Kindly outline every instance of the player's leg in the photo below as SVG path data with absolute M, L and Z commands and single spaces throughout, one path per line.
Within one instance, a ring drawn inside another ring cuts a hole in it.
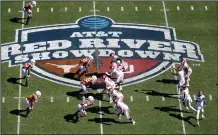
M 191 106 L 192 100 L 190 96 L 188 99 L 188 105 L 195 113 L 196 111 L 196 110 L 193 106 L 192 108 L 192 104 Z
M 30 102 L 26 99 L 25 98 L 25 102 L 27 106 L 26 111 L 26 113 L 24 117 L 27 118 L 29 117 L 29 113 L 30 113 L 32 109 L 32 105 L 31 102 Z
M 202 118 L 205 118 L 204 113 L 204 108 L 202 106 L 201 110 L 202 114 Z
M 197 116 L 196 114 L 197 125 L 200 126 L 199 121 L 200 108 L 201 107 L 197 107 Z
M 132 118 L 129 113 L 129 110 L 128 109 L 124 111 L 124 115 L 125 115 L 127 119 L 131 121 L 134 126 L 135 124 L 135 122 Z
M 81 83 L 81 88 L 83 91 L 82 97 L 83 96 L 87 98 L 87 96 L 88 90 L 86 86 Z

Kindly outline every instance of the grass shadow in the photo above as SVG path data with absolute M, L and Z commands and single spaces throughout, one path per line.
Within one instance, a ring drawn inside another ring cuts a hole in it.
M 17 115 L 24 117 L 25 117 L 25 115 L 20 113 L 27 111 L 25 110 L 27 109 L 24 110 L 20 110 L 17 109 L 10 111 L 10 114 L 16 115 L 19 116 Z
M 93 119 L 88 119 L 89 122 L 101 123 L 105 125 L 111 125 L 111 123 L 125 124 L 130 123 L 132 122 L 124 122 L 116 121 L 115 119 L 109 118 L 95 118 Z M 109 122 L 109 123 L 108 124 L 108 122 Z
M 78 121 L 75 117 L 76 114 L 75 113 L 73 114 L 68 114 L 64 116 L 65 121 L 68 122 L 77 123 Z
M 177 84 L 178 82 L 178 80 L 168 79 L 163 79 L 161 80 L 156 80 L 156 82 L 161 82 L 167 84 Z
M 10 21 L 14 23 L 18 23 L 25 24 L 25 23 L 21 21 L 28 18 L 21 18 L 13 17 L 15 18 L 11 18 Z
M 180 112 L 187 113 L 191 113 L 193 112 L 184 111 L 186 110 L 181 110 L 177 108 L 175 107 L 177 106 L 165 106 L 163 107 L 154 107 L 154 109 L 164 112 L 168 112 L 166 113 L 173 112 Z
M 173 98 L 178 99 L 178 97 L 175 97 L 179 94 L 174 94 L 164 93 L 158 92 L 154 90 L 141 90 L 140 93 L 142 93 L 153 96 L 162 96 L 168 98 Z M 137 92 L 136 89 L 135 91 Z
M 189 116 L 185 118 L 182 118 L 180 114 L 176 114 L 170 113 L 169 116 L 176 118 L 180 120 L 183 120 L 188 123 L 194 127 L 196 127 L 198 126 L 194 124 L 189 120 L 191 119 L 195 119 L 196 121 L 196 118 L 192 116 Z
M 17 82 L 19 80 L 23 78 L 18 78 L 10 77 L 12 78 L 8 78 L 7 81 L 7 82 L 15 84 L 18 84 L 22 86 L 26 86 L 24 84 Z

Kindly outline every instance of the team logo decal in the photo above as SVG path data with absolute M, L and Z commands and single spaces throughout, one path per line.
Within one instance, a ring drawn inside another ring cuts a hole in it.
M 128 85 L 149 79 L 162 73 L 171 67 L 172 63 L 179 63 L 184 58 L 196 61 L 204 61 L 203 55 L 202 55 L 198 44 L 188 41 L 176 40 L 175 29 L 167 27 L 141 24 L 116 23 L 110 18 L 102 16 L 87 16 L 77 20 L 76 23 L 27 28 L 25 29 L 18 29 L 16 32 L 15 42 L 3 44 L 1 46 L 1 62 L 9 62 L 9 67 L 22 64 L 32 58 L 36 60 L 36 65 L 32 71 L 33 74 L 46 79 L 69 86 L 80 86 L 80 81 L 70 78 L 70 75 L 74 73 L 78 70 L 77 63 L 83 58 L 90 55 L 94 56 L 94 61 L 88 69 L 89 73 L 100 73 L 108 71 L 110 62 L 109 53 L 113 52 L 123 60 L 128 71 L 125 75 L 124 85 Z M 164 70 L 161 68 L 166 67 Z

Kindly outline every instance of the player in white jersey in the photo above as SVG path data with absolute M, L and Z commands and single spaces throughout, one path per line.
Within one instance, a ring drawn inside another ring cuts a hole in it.
M 116 85 L 115 82 L 108 77 L 104 74 L 103 73 L 102 77 L 106 85 L 106 89 L 109 97 L 110 98 L 110 102 L 108 103 L 113 103 L 112 95 L 111 95 L 113 91 L 114 90 Z
M 205 97 L 203 94 L 203 92 L 201 89 L 198 93 L 198 95 L 196 97 L 197 111 L 197 116 L 196 117 L 197 121 L 197 125 L 200 126 L 199 121 L 199 115 L 201 111 L 202 113 L 202 118 L 205 118 L 204 113 L 204 107 L 206 106 L 206 102 Z
M 122 93 L 116 90 L 113 90 L 112 93 L 113 102 L 115 103 L 115 107 L 117 103 L 118 102 L 123 102 L 124 96 Z
M 119 90 L 122 90 L 122 88 L 121 84 L 124 78 L 124 73 L 122 68 L 119 68 L 119 66 L 112 66 L 111 69 L 111 74 L 115 73 L 113 74 L 115 74 L 117 79 L 116 78 L 116 83 L 119 88 Z
M 192 99 L 189 93 L 189 89 L 187 85 L 185 83 L 183 86 L 183 92 L 182 90 L 183 94 L 182 102 L 184 106 L 185 106 L 187 110 L 189 110 L 189 106 L 195 113 L 197 111 L 193 108 L 195 107 L 192 107 L 191 102 L 192 104 Z
M 177 85 L 177 92 L 179 95 L 182 88 L 183 84 L 185 84 L 185 78 L 184 71 L 182 67 L 183 66 L 178 66 L 180 67 L 176 67 L 178 68 L 173 70 L 171 68 L 170 71 L 171 72 L 175 75 L 178 75 L 178 79 L 179 81 Z
M 185 59 L 181 61 L 181 64 L 183 67 L 185 75 L 185 77 L 187 84 L 189 84 L 190 78 L 191 73 L 192 75 L 192 70 L 190 66 L 188 64 L 186 60 Z
M 116 111 L 117 116 L 116 120 L 122 119 L 121 118 L 121 116 L 124 112 L 124 116 L 125 115 L 127 119 L 131 121 L 134 126 L 135 124 L 135 122 L 131 117 L 129 113 L 129 111 L 130 113 L 129 108 L 125 103 L 121 102 L 117 102 Z
M 116 56 L 114 52 L 110 53 L 109 55 L 111 59 L 111 63 L 116 62 L 119 57 L 117 55 Z

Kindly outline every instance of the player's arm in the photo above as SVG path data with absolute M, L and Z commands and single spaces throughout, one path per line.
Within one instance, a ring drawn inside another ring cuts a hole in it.
M 172 68 L 168 70 L 174 75 L 178 75 L 177 70 L 176 68 Z

